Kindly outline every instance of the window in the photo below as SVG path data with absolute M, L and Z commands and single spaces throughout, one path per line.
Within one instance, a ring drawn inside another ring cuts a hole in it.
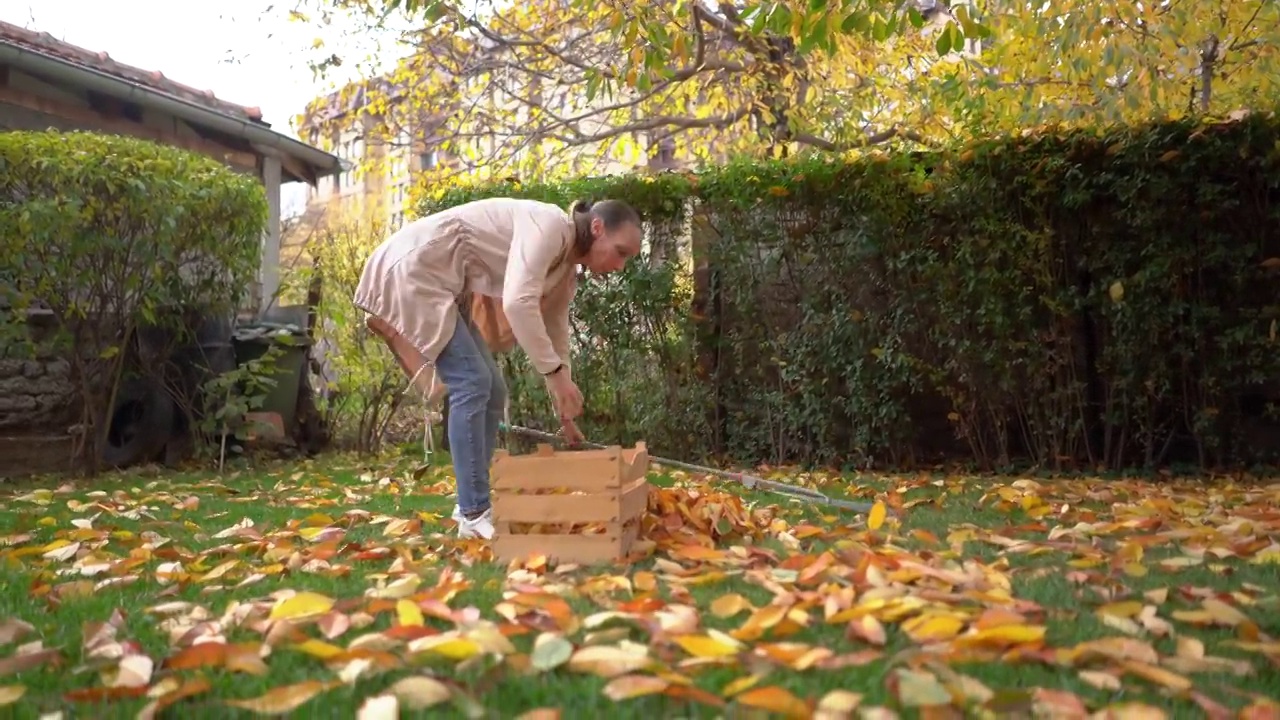
M 418 170 L 425 171 L 435 169 L 438 163 L 438 153 L 434 148 L 418 155 Z

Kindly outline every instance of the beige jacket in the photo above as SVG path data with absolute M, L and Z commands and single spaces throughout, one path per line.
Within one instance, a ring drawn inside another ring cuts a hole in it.
M 409 223 L 375 249 L 366 264 L 354 297 L 354 304 L 384 322 L 419 352 L 416 364 L 401 356 L 408 367 L 434 364 L 455 331 L 459 302 L 470 303 L 473 318 L 493 352 L 503 352 L 517 342 L 538 371 L 546 374 L 562 364 L 570 367 L 569 338 L 569 309 L 577 288 L 576 263 L 571 262 L 574 232 L 573 221 L 565 211 L 551 204 L 521 199 L 496 198 L 470 202 Z

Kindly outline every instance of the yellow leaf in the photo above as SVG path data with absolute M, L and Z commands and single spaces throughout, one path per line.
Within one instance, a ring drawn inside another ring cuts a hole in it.
M 341 647 L 316 639 L 308 639 L 294 646 L 295 649 L 323 660 L 339 655 L 345 652 Z
M 868 515 L 867 522 L 868 529 L 873 531 L 879 529 L 883 524 L 885 520 L 887 512 L 883 501 L 876 501 Z
M 269 616 L 270 620 L 290 620 L 321 615 L 331 610 L 334 604 L 334 600 L 318 593 L 303 591 L 279 602 L 274 606 Z
M 736 654 L 740 651 L 742 646 L 737 643 L 733 643 L 703 635 L 683 635 L 674 638 L 675 642 L 691 655 L 698 657 L 722 657 Z
M 1097 610 L 1097 614 L 1102 615 L 1109 615 L 1122 618 L 1131 618 L 1136 616 L 1142 611 L 1143 605 L 1140 601 L 1124 601 L 1106 604 L 1102 606 Z
M 1017 625 L 1010 624 L 981 629 L 958 637 L 954 643 L 959 646 L 983 646 L 992 645 L 997 646 L 1029 644 L 1042 642 L 1047 629 L 1043 626 Z
M 721 695 L 726 698 L 731 697 L 757 685 L 763 677 L 760 675 L 747 675 L 730 682 L 721 690 Z
M 846 690 L 832 690 L 820 699 L 814 716 L 815 720 L 835 720 L 839 718 L 849 718 L 861 703 L 863 695 Z
M 291 712 L 321 693 L 333 687 L 335 683 L 319 681 L 306 681 L 273 689 L 258 697 L 240 700 L 228 700 L 224 702 L 229 706 L 265 715 L 283 715 Z
M 753 607 L 747 599 L 738 593 L 730 593 L 716 598 L 711 604 L 710 607 L 712 614 L 719 618 L 727 618 L 737 614 L 746 609 Z
M 454 660 L 465 660 L 479 654 L 483 648 L 476 642 L 468 638 L 439 635 L 430 636 L 413 641 L 410 645 L 411 652 L 426 652 L 438 655 Z
M 17 701 L 23 697 L 26 691 L 25 685 L 17 684 L 14 685 L 0 686 L 0 706 L 8 705 Z
M 1118 281 L 1114 281 L 1109 288 L 1109 296 L 1113 302 L 1118 303 L 1123 300 L 1125 291 L 1122 282 Z
M 938 613 L 931 613 L 914 617 L 902 624 L 902 630 L 914 641 L 920 643 L 937 642 L 952 639 L 964 628 L 964 621 L 956 616 Z
M 405 599 L 397 600 L 396 609 L 398 621 L 401 626 L 408 626 L 419 627 L 424 625 L 425 618 L 421 610 L 416 603 Z

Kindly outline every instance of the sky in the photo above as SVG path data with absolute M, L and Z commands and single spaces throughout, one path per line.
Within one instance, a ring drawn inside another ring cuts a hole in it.
M 103 51 L 119 62 L 161 72 L 170 79 L 198 88 L 211 90 L 218 97 L 238 104 L 261 107 L 266 121 L 276 130 L 296 137 L 289 123 L 311 98 L 329 92 L 335 81 L 346 81 L 358 72 L 353 67 L 344 74 L 315 79 L 307 63 L 312 42 L 320 33 L 315 26 L 288 20 L 287 12 L 296 0 L 221 0 L 215 3 L 192 3 L 161 0 L 0 0 L 0 20 L 50 34 L 56 38 L 95 51 Z M 282 212 L 286 217 L 301 211 L 306 195 L 305 186 L 295 182 L 285 189 Z M 368 48 L 355 48 L 332 28 L 323 33 L 328 47 L 343 53 L 367 52 Z

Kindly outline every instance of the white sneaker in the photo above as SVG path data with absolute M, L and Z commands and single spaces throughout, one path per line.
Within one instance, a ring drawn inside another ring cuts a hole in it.
M 463 538 L 482 538 L 488 540 L 493 538 L 495 530 L 492 520 L 492 509 L 490 508 L 477 518 L 473 520 L 458 515 L 458 537 Z

